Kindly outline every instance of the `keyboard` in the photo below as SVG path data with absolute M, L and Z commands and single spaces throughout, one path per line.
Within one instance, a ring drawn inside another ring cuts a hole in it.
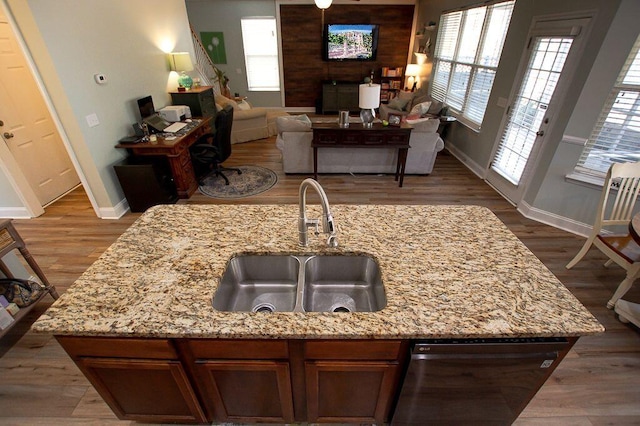
M 164 129 L 163 132 L 172 133 L 174 133 L 180 130 L 186 126 L 187 126 L 187 123 L 177 122 L 174 123 Z

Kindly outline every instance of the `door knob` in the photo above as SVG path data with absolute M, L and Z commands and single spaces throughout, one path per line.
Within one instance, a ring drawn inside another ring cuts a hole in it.
M 536 132 L 536 135 L 539 136 L 543 136 L 544 134 L 544 130 L 538 130 L 540 131 Z
M 4 132 L 3 135 L 5 139 L 9 139 L 14 137 L 14 134 L 9 132 Z

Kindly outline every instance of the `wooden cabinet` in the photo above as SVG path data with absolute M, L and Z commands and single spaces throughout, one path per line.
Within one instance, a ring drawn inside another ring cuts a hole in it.
M 406 349 L 406 345 L 400 341 L 315 341 L 305 343 L 305 369 L 307 412 L 307 422 L 373 422 L 381 424 L 389 419 L 389 414 L 393 400 L 396 395 Z
M 72 358 L 100 395 L 120 419 L 153 422 L 203 423 L 207 421 L 195 394 L 170 340 L 96 338 L 78 337 L 63 337 L 57 336 L 57 340 Z
M 348 110 L 354 112 L 359 111 L 359 84 L 350 82 L 333 82 L 326 82 L 322 84 L 322 115 L 331 112 L 336 113 L 341 110 Z
M 289 423 L 294 421 L 293 397 L 289 362 L 288 345 L 286 341 L 190 340 L 184 347 L 198 387 L 202 396 L 203 403 L 208 411 L 210 420 L 220 422 L 268 422 Z
M 215 122 L 216 109 L 213 88 L 210 86 L 203 86 L 198 88 L 194 88 L 188 91 L 182 92 L 170 92 L 173 105 L 184 105 L 189 106 L 193 117 L 203 117 L 207 116 L 212 118 L 212 123 Z

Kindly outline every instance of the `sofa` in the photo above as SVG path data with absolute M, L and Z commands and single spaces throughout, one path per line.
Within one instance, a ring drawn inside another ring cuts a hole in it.
M 440 116 L 443 112 L 443 106 L 442 102 L 432 99 L 427 93 L 425 88 L 414 92 L 404 91 L 399 92 L 398 96 L 390 101 L 386 104 L 381 104 L 379 108 L 379 113 L 380 119 L 387 120 L 390 113 L 405 116 L 414 116 L 436 118 Z
M 318 151 L 318 173 L 352 173 L 395 174 L 397 161 L 397 150 L 392 149 L 342 148 L 324 148 Z M 311 146 L 313 135 L 311 127 L 312 122 L 305 114 L 300 116 L 278 117 L 276 121 L 278 133 L 276 145 L 282 154 L 283 171 L 288 174 L 308 174 L 313 173 L 313 150 Z M 405 174 L 431 174 L 437 154 L 445 146 L 437 131 L 439 124 L 439 119 L 422 119 L 414 123 L 410 138 L 410 147 L 406 163 Z
M 289 114 L 280 109 L 275 109 L 259 107 L 253 107 L 250 103 L 245 100 L 238 102 L 232 99 L 227 98 L 217 93 L 215 96 L 216 107 L 219 111 L 229 104 L 233 107 L 234 113 L 231 137 L 231 143 L 233 144 L 251 141 L 265 138 L 276 135 L 276 117 L 285 116 Z

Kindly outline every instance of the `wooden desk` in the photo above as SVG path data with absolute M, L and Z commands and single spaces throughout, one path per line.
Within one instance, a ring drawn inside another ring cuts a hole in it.
M 384 126 L 380 123 L 374 123 L 371 128 L 366 128 L 360 123 L 351 123 L 349 127 L 343 128 L 337 123 L 312 123 L 313 136 L 312 145 L 313 149 L 314 177 L 317 181 L 317 154 L 318 148 L 375 148 L 398 149 L 398 155 L 395 177 L 399 184 L 402 188 L 408 150 L 410 148 L 409 140 L 412 127 L 403 123 L 400 127 Z
M 211 132 L 211 117 L 202 117 L 204 118 L 194 119 L 195 126 L 189 129 L 187 133 L 177 137 L 173 140 L 168 140 L 158 135 L 156 143 L 148 142 L 133 144 L 119 144 L 115 146 L 118 148 L 126 148 L 132 155 L 145 156 L 163 156 L 167 158 L 176 187 L 179 198 L 189 198 L 195 191 L 198 187 L 197 180 L 193 168 L 190 155 L 188 148 L 204 134 Z

